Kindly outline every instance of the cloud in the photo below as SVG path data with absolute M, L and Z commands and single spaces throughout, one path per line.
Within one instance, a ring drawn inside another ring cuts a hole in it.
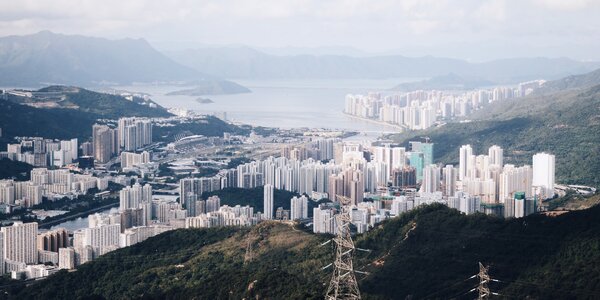
M 101 36 L 110 38 L 143 37 L 155 44 L 168 48 L 184 47 L 175 43 L 184 41 L 186 47 L 203 44 L 247 44 L 257 46 L 275 47 L 288 45 L 305 46 L 346 45 L 374 51 L 398 48 L 412 49 L 421 54 L 439 49 L 450 49 L 450 45 L 457 45 L 455 53 L 471 52 L 477 54 L 475 49 L 460 49 L 461 45 L 469 44 L 487 46 L 491 49 L 520 50 L 505 45 L 543 45 L 547 47 L 559 47 L 566 43 L 576 44 L 587 49 L 587 53 L 600 53 L 597 47 L 600 43 L 597 30 L 600 26 L 600 1 L 586 0 L 526 0 L 518 1 L 496 0 L 240 0 L 101 0 L 80 0 L 75 3 L 71 0 L 20 0 L 16 1 L 0 1 L 0 35 L 27 34 L 43 30 L 50 30 L 63 33 Z M 489 56 L 502 50 L 492 50 Z M 532 47 L 530 53 L 540 50 Z M 426 44 L 430 48 L 418 48 Z

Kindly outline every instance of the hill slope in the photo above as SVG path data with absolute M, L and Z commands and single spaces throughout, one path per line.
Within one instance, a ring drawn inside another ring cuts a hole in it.
M 504 148 L 507 163 L 531 163 L 531 156 L 537 152 L 549 152 L 556 155 L 556 182 L 571 184 L 584 184 L 600 186 L 600 123 L 600 85 L 591 88 L 568 90 L 546 95 L 537 95 L 494 103 L 485 109 L 473 115 L 474 120 L 469 123 L 451 123 L 429 130 L 399 134 L 392 137 L 396 141 L 406 143 L 411 139 L 427 136 L 436 144 L 434 156 L 437 162 L 457 164 L 459 147 L 465 144 L 471 144 L 477 153 L 487 152 L 487 148 L 493 145 L 498 145 Z
M 357 247 L 371 249 L 370 254 L 356 254 L 355 267 L 371 273 L 367 276 L 359 275 L 359 285 L 365 299 L 404 299 L 409 295 L 416 299 L 446 299 L 463 294 L 478 282 L 466 279 L 478 271 L 478 261 L 490 265 L 490 275 L 503 282 L 491 284 L 493 291 L 519 298 L 591 298 L 599 293 L 597 265 L 600 261 L 600 234 L 599 206 L 554 217 L 536 215 L 521 219 L 505 220 L 483 215 L 467 216 L 441 205 L 423 207 L 383 223 L 375 229 L 356 238 Z M 237 229 L 229 228 L 197 230 L 179 230 L 163 234 L 131 247 L 115 251 L 81 267 L 75 273 L 62 272 L 21 290 L 17 285 L 7 290 L 11 299 L 48 299 L 90 297 L 102 299 L 187 299 L 191 298 L 214 299 L 268 298 L 273 299 L 320 299 L 325 292 L 331 270 L 321 270 L 332 258 L 330 247 L 318 247 L 327 237 L 306 233 L 280 223 L 266 222 L 252 228 Z M 464 298 L 473 299 L 468 293 Z M 253 247 L 247 252 L 248 245 Z
M 3 130 L 3 140 L 9 139 L 15 136 L 37 136 L 62 139 L 73 138 L 87 138 L 91 136 L 92 126 L 97 120 L 102 118 L 115 119 L 128 116 L 151 117 L 167 117 L 172 115 L 160 106 L 153 107 L 136 103 L 119 96 L 95 92 L 75 87 L 52 86 L 38 90 L 42 92 L 56 92 L 59 96 L 57 101 L 38 98 L 22 97 L 8 94 L 0 95 L 0 126 Z M 47 103 L 52 103 L 51 108 L 39 108 L 33 106 L 45 107 Z

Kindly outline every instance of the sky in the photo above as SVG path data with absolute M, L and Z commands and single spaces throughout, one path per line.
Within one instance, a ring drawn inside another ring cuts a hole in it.
M 188 0 L 77 0 L 20 0 L 16 1 L 0 0 L 0 36 L 29 34 L 47 30 L 59 33 L 88 35 L 113 39 L 126 38 L 144 38 L 160 50 L 176 50 L 214 45 L 245 45 L 269 51 L 285 52 L 293 47 L 302 47 L 306 52 L 315 51 L 303 48 L 329 47 L 325 51 L 356 55 L 367 54 L 400 54 L 408 56 L 430 55 L 465 59 L 475 61 L 515 57 L 568 57 L 580 60 L 600 60 L 600 0 L 280 0 L 220 0 L 216 1 Z

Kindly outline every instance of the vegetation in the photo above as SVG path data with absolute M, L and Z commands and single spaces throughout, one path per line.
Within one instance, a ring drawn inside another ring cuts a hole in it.
M 283 294 L 288 299 L 322 299 L 321 276 L 326 275 L 318 270 L 330 259 L 330 253 L 326 247 L 317 247 L 322 240 L 302 231 L 294 231 L 286 225 L 268 221 L 251 229 L 226 228 L 178 230 L 159 235 L 139 244 L 112 252 L 80 267 L 76 273 L 62 271 L 41 282 L 20 291 L 10 291 L 9 298 L 22 299 L 78 299 L 82 298 L 113 299 L 187 299 L 196 298 L 207 299 L 280 298 Z M 247 253 L 250 244 L 251 252 Z
M 3 138 L 7 141 L 16 136 L 38 136 L 49 138 L 67 139 L 72 138 L 88 139 L 92 133 L 92 125 L 99 119 L 115 119 L 128 116 L 153 117 L 166 117 L 171 115 L 162 107 L 152 108 L 147 105 L 141 105 L 127 100 L 121 96 L 99 93 L 75 87 L 51 86 L 40 90 L 44 92 L 55 92 L 62 93 L 64 97 L 55 108 L 37 108 L 25 105 L 47 100 L 43 99 L 20 97 L 9 95 L 5 100 L 0 99 L 0 126 L 3 131 Z
M 247 205 L 254 207 L 255 211 L 264 211 L 264 189 L 262 186 L 250 189 L 238 188 L 227 188 L 211 192 L 207 192 L 203 193 L 202 198 L 205 199 L 211 196 L 218 196 L 221 200 L 221 205 L 227 205 L 231 206 L 240 205 L 244 206 Z M 291 198 L 300 195 L 296 193 L 278 189 L 274 189 L 274 208 L 282 207 L 289 210 Z M 312 212 L 312 207 L 309 206 L 309 211 Z
M 600 105 L 600 85 L 588 89 L 562 92 L 544 96 L 535 96 L 500 102 L 491 105 L 474 116 L 475 120 L 468 123 L 452 123 L 422 132 L 409 132 L 393 136 L 396 141 L 407 144 L 409 140 L 427 136 L 435 143 L 434 159 L 443 163 L 457 164 L 460 145 L 471 144 L 476 152 L 481 153 L 494 144 L 505 148 L 505 163 L 531 164 L 531 156 L 538 152 L 548 152 L 556 155 L 556 182 L 568 184 L 582 184 L 600 186 Z
M 192 122 L 179 123 L 174 126 L 166 126 L 160 127 L 156 125 L 153 129 L 153 140 L 160 142 L 171 142 L 175 140 L 176 136 L 180 135 L 183 133 L 189 133 L 186 135 L 203 135 L 209 137 L 222 137 L 224 132 L 228 132 L 234 134 L 248 134 L 248 130 L 226 122 L 214 116 L 206 116 L 206 118 L 202 120 L 196 120 Z
M 14 179 L 20 181 L 25 181 L 30 179 L 30 172 L 33 168 L 33 166 L 23 162 L 15 161 L 7 159 L 0 159 L 0 179 Z
M 356 252 L 355 267 L 371 275 L 357 275 L 364 299 L 423 299 L 472 299 L 475 295 L 466 293 L 477 284 L 477 279 L 467 279 L 478 271 L 478 261 L 490 266 L 490 276 L 501 281 L 490 284 L 493 291 L 514 298 L 557 299 L 595 299 L 600 292 L 598 266 L 600 262 L 600 223 L 598 206 L 553 217 L 534 215 L 521 219 L 502 219 L 481 214 L 467 216 L 439 204 L 422 207 L 382 223 L 372 230 L 355 238 L 357 247 L 371 249 L 371 253 Z M 105 299 L 181 299 L 185 298 L 220 299 L 264 298 L 275 299 L 310 299 L 323 298 L 331 270 L 320 270 L 332 260 L 331 246 L 319 246 L 327 237 L 307 233 L 277 222 L 266 222 L 251 228 L 190 229 L 167 232 L 139 244 L 110 253 L 80 267 L 77 272 L 61 272 L 24 289 L 17 286 L 8 291 L 8 297 L 14 299 L 92 298 Z

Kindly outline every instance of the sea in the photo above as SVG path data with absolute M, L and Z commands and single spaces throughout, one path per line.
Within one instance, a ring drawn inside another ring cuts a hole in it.
M 414 78 L 398 78 L 394 79 L 328 79 L 318 80 L 314 79 L 306 80 L 232 80 L 250 89 L 251 93 L 224 95 L 210 95 L 200 97 L 210 99 L 215 103 L 200 103 L 197 96 L 166 95 L 170 92 L 185 89 L 185 87 L 164 85 L 144 85 L 120 86 L 115 88 L 132 92 L 141 92 L 150 94 L 152 99 L 162 106 L 169 108 L 181 108 L 195 111 L 199 113 L 215 114 L 219 116 L 225 115 L 228 121 L 256 126 L 289 128 L 317 128 L 338 129 L 368 133 L 384 133 L 397 132 L 401 129 L 396 127 L 355 118 L 343 114 L 345 99 L 346 94 L 365 94 L 371 92 L 392 93 L 388 90 L 399 83 L 419 80 Z

